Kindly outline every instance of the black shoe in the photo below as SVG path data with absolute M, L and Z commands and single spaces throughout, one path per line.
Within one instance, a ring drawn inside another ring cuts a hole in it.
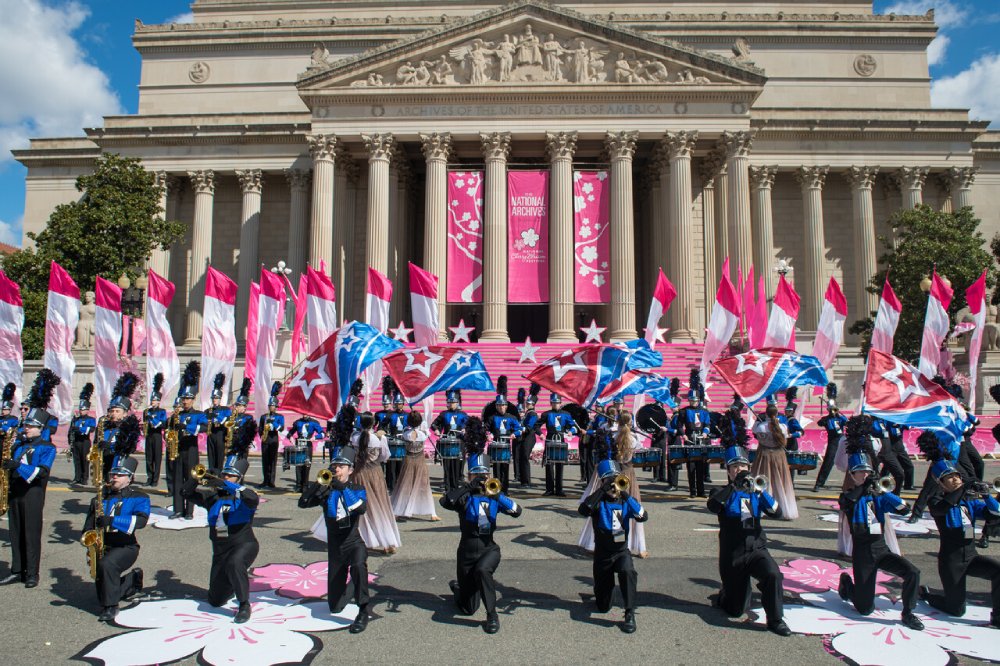
M 814 484 L 813 492 L 818 492 L 825 489 L 825 486 L 822 484 L 816 484 L 815 486 Z
M 189 515 L 184 515 L 183 518 L 185 521 L 189 521 L 193 520 L 193 514 Z
M 12 584 L 16 582 L 23 582 L 23 578 L 21 574 L 17 573 L 12 573 L 0 579 L 0 585 L 7 585 Z
M 634 611 L 626 609 L 623 621 L 620 627 L 622 632 L 629 634 L 636 632 L 636 625 Z
M 460 588 L 459 583 L 455 580 L 449 580 L 448 584 L 451 591 L 456 598 L 460 595 Z
M 911 524 L 916 524 L 920 519 L 922 515 L 915 513 L 911 511 L 911 515 L 906 519 L 906 523 Z
M 359 612 L 349 629 L 350 634 L 357 634 L 362 632 L 366 629 L 369 619 L 367 608 L 359 611 Z
M 490 615 L 489 615 L 484 623 L 483 628 L 484 632 L 488 634 L 496 634 L 500 629 L 500 625 L 498 617 L 495 613 Z
M 567 495 L 566 493 L 562 491 L 559 491 L 555 493 L 555 496 L 560 497 L 567 497 Z
M 920 619 L 911 611 L 903 611 L 901 619 L 903 624 L 909 628 L 916 631 L 921 631 L 924 629 L 924 625 Z
M 707 498 L 707 494 L 704 492 L 700 492 L 702 493 L 698 493 L 697 496 L 699 498 Z
M 851 578 L 845 573 L 841 573 L 838 586 L 838 594 L 842 600 L 849 601 L 849 588 L 852 583 Z
M 990 625 L 996 628 L 1000 629 L 1000 616 L 996 613 L 991 613 L 991 618 Z
M 176 519 L 180 519 L 184 517 L 184 514 L 181 512 L 173 512 L 168 518 L 172 520 Z
M 547 491 L 543 492 L 543 496 L 553 496 L 555 492 L 546 490 Z
M 37 576 L 28 576 L 25 580 L 24 586 L 29 589 L 37 587 L 39 583 Z
M 924 585 L 920 585 L 918 589 L 918 598 L 923 601 L 927 602 L 930 595 L 930 591 L 928 586 Z
M 689 498 L 695 498 L 695 493 L 691 492 L 689 494 Z
M 141 568 L 136 568 L 131 571 L 133 578 L 133 585 L 121 599 L 128 600 L 143 590 L 143 580 L 144 576 Z
M 109 624 L 113 623 L 119 612 L 119 607 L 116 605 L 112 606 L 106 607 L 98 619 L 102 622 Z
M 251 607 L 248 601 L 240 603 L 238 611 L 234 619 L 234 623 L 241 624 L 245 623 L 251 618 Z
M 783 620 L 780 620 L 775 624 L 768 623 L 767 628 L 771 632 L 782 637 L 787 637 L 791 635 L 791 630 Z

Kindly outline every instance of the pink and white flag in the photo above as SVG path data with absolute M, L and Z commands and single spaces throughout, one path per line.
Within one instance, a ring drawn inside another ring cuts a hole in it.
M 438 277 L 409 262 L 409 277 L 411 294 L 411 304 L 415 342 L 418 347 L 434 345 L 439 342 L 439 323 L 437 294 L 438 290 Z
M 133 358 L 146 355 L 146 345 L 147 333 L 145 324 L 143 318 L 135 318 L 128 315 L 122 315 L 122 325 L 123 333 L 119 349 L 119 356 L 130 358 L 126 362 L 130 365 L 134 365 Z M 131 337 L 131 349 L 130 346 L 130 335 Z
M 44 347 L 44 366 L 54 372 L 62 381 L 57 387 L 48 411 L 62 422 L 67 422 L 72 412 L 74 401 L 72 383 L 75 366 L 72 350 L 79 319 L 81 305 L 79 288 L 64 268 L 52 260 L 50 272 Z
M 508 171 L 508 250 L 508 303 L 546 303 L 549 299 L 549 174 L 548 170 L 532 171 Z
M 118 354 L 119 342 L 122 336 L 121 289 L 116 284 L 98 276 L 95 287 L 95 302 L 96 306 L 94 336 L 94 380 L 95 388 L 93 398 L 94 407 L 98 415 L 105 414 L 113 387 L 119 375 Z
M 742 284 L 741 292 L 741 314 L 745 328 L 745 336 L 748 341 L 752 339 L 753 323 L 754 291 L 754 271 L 753 266 L 749 267 Z
M 669 308 L 678 293 L 660 267 L 658 271 L 658 276 L 647 319 L 645 334 L 645 339 L 651 348 L 655 346 L 656 336 L 659 321 Z
M 768 325 L 766 284 L 765 279 L 762 275 L 758 280 L 757 293 L 749 318 L 750 322 L 750 340 L 752 349 L 759 349 L 763 347 Z
M 248 318 L 245 347 L 245 354 L 244 377 L 254 378 L 256 371 L 256 349 L 259 330 L 258 321 L 260 286 L 258 282 L 251 282 L 248 303 Z
M 783 274 L 781 275 L 772 306 L 764 342 L 764 347 L 776 347 L 795 350 L 795 325 L 799 312 L 800 298 Z
M 272 383 L 273 367 L 276 351 L 276 333 L 281 324 L 280 313 L 285 297 L 285 283 L 281 276 L 261 268 L 260 293 L 258 303 L 258 332 L 256 348 L 256 366 L 253 381 L 254 415 L 257 419 L 266 412 Z
M 894 336 L 900 318 L 902 306 L 888 280 L 888 274 L 886 276 L 871 338 L 871 348 L 892 355 Z
M 941 280 L 934 270 L 929 296 L 922 339 L 919 367 L 920 373 L 930 380 L 936 375 L 941 361 L 941 346 L 948 333 L 950 322 L 947 310 L 950 305 L 953 295 L 953 290 Z
M 237 292 L 237 284 L 227 276 L 209 265 L 206 275 L 203 321 L 201 363 L 202 367 L 198 399 L 199 409 L 206 409 L 211 403 L 211 395 L 215 374 L 222 372 L 226 378 L 223 388 L 223 399 L 222 404 L 226 404 L 236 356 L 235 307 Z
M 24 321 L 24 311 L 19 285 L 10 279 L 0 269 L 0 388 L 14 382 L 16 387 L 15 402 L 19 400 L 23 385 L 23 350 L 21 338 Z
M 155 374 L 162 373 L 163 377 L 162 395 L 166 397 L 179 381 L 179 361 L 167 313 L 175 293 L 175 285 L 150 269 L 148 273 L 148 285 L 146 314 L 147 350 L 146 387 L 152 387 Z
M 483 171 L 478 171 L 448 173 L 447 262 L 447 302 L 476 303 L 482 302 L 483 274 Z
M 307 271 L 306 298 L 305 309 L 307 313 L 307 343 L 305 349 L 306 356 L 310 354 L 338 329 L 336 305 L 336 292 L 331 279 L 327 274 L 308 267 Z
M 607 171 L 574 171 L 574 300 L 579 303 L 606 303 L 610 301 L 610 184 Z
M 303 335 L 302 330 L 305 324 L 306 312 L 306 306 L 307 274 L 301 274 L 295 300 L 294 321 L 291 343 L 292 366 L 296 364 L 299 355 L 303 348 Z
M 974 319 L 974 328 L 970 342 L 968 355 L 969 360 L 970 387 L 968 403 L 974 411 L 976 407 L 975 397 L 976 395 L 979 355 L 980 354 L 987 310 L 985 298 L 986 294 L 986 269 L 980 276 L 966 291 L 966 300 Z
M 830 370 L 844 339 L 844 327 L 847 315 L 847 302 L 840 285 L 835 278 L 831 277 L 825 296 L 814 341 L 812 355 L 819 359 L 824 368 Z
M 707 330 L 700 370 L 701 380 L 705 382 L 710 365 L 728 345 L 738 325 L 740 314 L 740 304 L 738 295 L 729 276 L 728 259 L 724 265 L 714 305 L 713 305 Z
M 387 277 L 374 268 L 369 267 L 368 272 L 365 314 L 366 323 L 372 326 L 381 333 L 386 333 L 389 323 L 389 310 L 393 289 L 393 284 Z M 382 378 L 382 361 L 376 361 L 370 365 L 364 374 L 364 396 L 367 401 Z

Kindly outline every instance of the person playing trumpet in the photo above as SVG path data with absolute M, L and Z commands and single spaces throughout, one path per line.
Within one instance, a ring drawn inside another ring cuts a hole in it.
M 483 629 L 487 634 L 496 634 L 500 628 L 496 607 L 496 590 L 493 576 L 501 560 L 500 546 L 493 539 L 497 515 L 501 513 L 517 518 L 523 513 L 520 505 L 502 493 L 499 480 L 490 476 L 490 458 L 483 450 L 486 440 L 486 430 L 481 419 L 472 416 L 466 423 L 465 446 L 473 451 L 468 458 L 469 481 L 446 493 L 440 500 L 441 507 L 459 513 L 461 536 L 457 551 L 457 579 L 449 582 L 456 606 L 463 615 L 476 614 L 481 601 L 487 613 Z
M 722 588 L 712 603 L 733 618 L 745 614 L 750 604 L 750 578 L 757 579 L 768 630 L 786 638 L 792 633 L 783 619 L 783 576 L 767 548 L 767 541 L 761 522 L 761 517 L 780 518 L 781 510 L 777 502 L 767 491 L 767 477 L 751 477 L 748 451 L 740 446 L 730 446 L 725 454 L 729 484 L 713 492 L 707 502 L 707 508 L 719 518 L 719 566 Z
M 347 584 L 349 572 L 355 602 L 360 610 L 350 628 L 350 633 L 360 633 L 367 627 L 369 598 L 367 561 L 368 551 L 358 529 L 359 520 L 367 509 L 367 493 L 361 486 L 350 481 L 358 450 L 351 446 L 342 446 L 334 453 L 329 469 L 320 471 L 316 481 L 308 483 L 298 502 L 299 508 L 322 507 L 326 526 L 328 553 L 328 578 L 327 595 L 330 612 L 336 614 L 342 612 L 350 599 Z
M 648 515 L 638 501 L 628 493 L 630 486 L 629 477 L 623 474 L 621 465 L 615 460 L 605 459 L 596 466 L 600 483 L 599 487 L 579 504 L 578 513 L 592 520 L 595 539 L 593 570 L 595 603 L 599 612 L 606 613 L 611 607 L 616 573 L 625 611 L 621 630 L 626 633 L 634 633 L 636 629 L 635 610 L 637 575 L 628 545 L 628 535 L 631 521 L 646 522 Z

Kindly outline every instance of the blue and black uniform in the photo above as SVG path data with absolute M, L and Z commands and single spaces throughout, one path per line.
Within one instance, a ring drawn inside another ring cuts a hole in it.
M 232 414 L 232 409 L 227 406 L 221 405 L 217 406 L 211 406 L 203 412 L 208 422 L 207 455 L 207 465 L 210 470 L 220 470 L 227 454 L 225 449 L 226 429 L 223 424 Z
M 261 416 L 258 425 L 258 430 L 261 434 L 262 480 L 262 488 L 275 488 L 280 433 L 285 429 L 285 420 L 282 414 L 270 412 Z
M 535 425 L 535 432 L 539 434 L 544 426 L 546 440 L 560 440 L 565 442 L 565 435 L 575 435 L 579 433 L 579 427 L 570 413 L 562 409 L 552 409 L 543 413 Z M 566 463 L 555 463 L 546 461 L 545 470 L 545 495 L 565 496 L 563 485 L 563 474 Z
M 676 411 L 670 423 L 669 431 L 679 439 L 682 443 L 690 445 L 696 443 L 700 446 L 707 446 L 709 442 L 711 421 L 711 414 L 706 410 L 693 405 L 688 405 Z M 705 497 L 705 476 L 708 470 L 708 463 L 705 457 L 701 455 L 693 460 L 689 460 L 687 464 L 687 473 L 690 497 Z
M 431 431 L 444 435 L 452 435 L 460 439 L 464 432 L 469 415 L 460 409 L 448 409 L 441 412 L 430 425 Z M 444 487 L 445 492 L 453 490 L 459 486 L 462 479 L 463 457 L 442 459 Z
M 502 440 L 511 444 L 523 433 L 523 427 L 517 418 L 508 414 L 494 414 L 488 418 L 485 424 L 488 431 L 494 436 L 494 442 L 498 443 Z M 506 492 L 509 486 L 509 480 L 510 460 L 497 460 L 495 456 L 491 455 L 493 472 L 493 476 L 501 482 L 504 491 Z
M 593 571 L 595 602 L 600 613 L 610 611 L 616 574 L 626 613 L 634 610 L 636 599 L 637 575 L 628 545 L 629 532 L 631 521 L 646 522 L 648 515 L 636 499 L 627 493 L 623 493 L 616 497 L 609 492 L 614 478 L 610 478 L 578 506 L 578 513 L 592 520 L 595 541 Z
M 513 444 L 513 455 L 515 471 L 515 478 L 522 488 L 529 488 L 531 484 L 531 456 L 536 440 L 536 427 L 539 422 L 539 416 L 535 408 L 535 403 L 529 401 L 520 411 L 521 415 L 522 434 Z
M 612 425 L 611 419 L 604 412 L 599 412 L 594 415 L 587 428 L 585 434 L 581 439 L 581 446 L 579 451 L 581 470 L 581 482 L 588 483 L 593 475 L 597 464 L 601 460 L 608 459 L 613 457 L 606 444 L 607 438 L 603 435 Z
M 296 465 L 295 470 L 295 485 L 293 489 L 297 492 L 301 492 L 307 483 L 313 455 L 313 440 L 321 440 L 325 437 L 324 429 L 318 421 L 308 415 L 304 415 L 293 423 L 286 434 L 289 439 L 295 438 L 296 444 L 306 446 L 308 450 L 308 462 L 303 465 Z
M 9 537 L 11 544 L 11 572 L 23 582 L 37 584 L 40 566 L 43 514 L 46 491 L 51 469 L 56 457 L 56 448 L 40 436 L 33 438 L 23 438 L 14 445 L 11 459 L 5 463 L 7 469 L 2 473 L 10 473 L 9 500 Z
M 190 500 L 183 495 L 182 491 L 190 477 L 192 469 L 199 464 L 198 435 L 207 431 L 208 421 L 205 414 L 200 411 L 191 409 L 180 411 L 177 416 L 178 438 L 178 450 L 177 457 L 172 461 L 168 461 L 172 468 L 173 517 L 184 517 L 189 520 L 193 517 L 194 505 Z
M 879 440 L 881 445 L 876 458 L 881 464 L 879 476 L 890 475 L 893 479 L 894 483 L 893 494 L 899 495 L 904 487 L 904 469 L 897 458 L 896 453 L 891 444 L 889 427 L 891 423 L 879 418 L 873 418 L 871 437 Z
M 96 427 L 96 420 L 88 414 L 82 413 L 71 421 L 69 426 L 68 437 L 74 468 L 73 484 L 88 484 L 90 467 L 88 458 L 91 446 L 91 439 Z
M 143 418 L 145 437 L 145 444 L 146 482 L 148 486 L 154 487 L 158 485 L 162 464 L 163 448 L 163 433 L 168 417 L 166 410 L 161 408 L 150 408 L 143 410 Z
M 121 600 L 129 597 L 140 590 L 143 582 L 141 571 L 136 569 L 127 572 L 137 560 L 140 548 L 134 532 L 146 526 L 151 508 L 149 497 L 129 484 L 120 491 L 109 490 L 103 499 L 103 517 L 95 520 L 96 497 L 91 502 L 83 530 L 104 529 L 105 553 L 100 557 L 96 585 L 99 602 L 104 608 L 117 606 Z
M 825 484 L 834 464 L 841 438 L 844 434 L 848 418 L 839 412 L 835 414 L 831 412 L 818 420 L 817 425 L 825 430 L 827 437 L 827 444 L 813 490 L 821 489 Z

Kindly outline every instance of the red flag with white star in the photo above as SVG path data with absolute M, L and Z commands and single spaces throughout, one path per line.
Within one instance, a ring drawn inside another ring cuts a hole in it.
M 624 374 L 631 354 L 629 349 L 613 345 L 584 345 L 569 349 L 537 366 L 526 378 L 562 396 L 572 402 L 588 407 L 598 398 L 607 386 Z
M 483 391 L 495 390 L 480 354 L 460 347 L 425 346 L 412 349 L 405 349 L 386 356 L 383 360 L 384 367 L 396 383 L 401 394 L 412 404 L 420 401 L 436 393 L 456 389 Z

